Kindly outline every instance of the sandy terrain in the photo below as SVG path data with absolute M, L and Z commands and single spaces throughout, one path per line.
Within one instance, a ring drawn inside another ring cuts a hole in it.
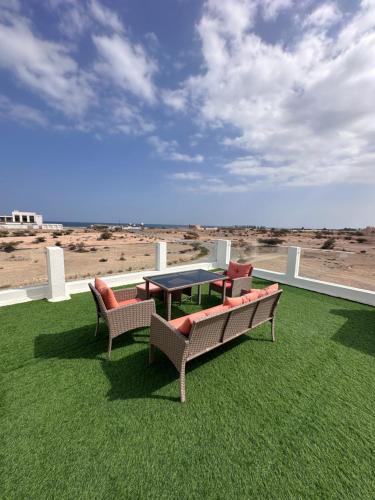
M 46 282 L 47 278 L 44 251 L 44 247 L 61 244 L 65 252 L 65 266 L 67 279 L 72 280 L 86 277 L 154 268 L 155 241 L 168 241 L 168 264 L 177 265 L 199 260 L 213 260 L 214 250 L 213 240 L 220 238 L 232 239 L 232 257 L 251 261 L 258 267 L 283 272 L 286 267 L 287 246 L 295 245 L 303 248 L 299 275 L 367 289 L 375 290 L 375 234 L 363 235 L 354 232 L 336 231 L 332 234 L 318 233 L 314 231 L 297 231 L 279 235 L 271 231 L 248 229 L 230 229 L 194 231 L 189 235 L 186 229 L 173 230 L 169 229 L 146 229 L 141 232 L 122 231 L 113 233 L 112 237 L 107 240 L 99 239 L 102 232 L 75 228 L 70 234 L 53 235 L 52 231 L 44 232 L 40 231 L 32 236 L 13 234 L 0 238 L 0 245 L 11 242 L 19 242 L 11 253 L 0 251 L 0 288 L 5 288 Z M 277 237 L 283 240 L 278 246 L 270 246 L 258 240 Z M 325 240 L 331 237 L 335 238 L 334 249 L 323 251 L 321 247 Z M 184 236 L 192 237 L 208 250 L 208 255 L 204 255 L 191 239 L 184 241 Z M 45 238 L 45 241 L 37 241 L 37 238 Z

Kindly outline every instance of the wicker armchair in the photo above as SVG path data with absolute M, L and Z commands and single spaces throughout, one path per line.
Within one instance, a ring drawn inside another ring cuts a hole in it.
M 110 359 L 113 339 L 130 330 L 151 325 L 151 315 L 155 312 L 155 303 L 153 299 L 145 300 L 141 302 L 120 306 L 113 309 L 107 309 L 100 294 L 92 284 L 89 284 L 96 306 L 97 318 L 95 333 L 95 337 L 98 333 L 99 321 L 101 317 L 107 325 L 109 332 L 108 359 Z M 113 290 L 116 298 L 119 302 L 131 299 L 137 298 L 137 288 L 127 288 L 119 290 Z
M 241 290 L 250 290 L 252 287 L 252 278 L 251 276 L 253 269 L 252 265 L 247 276 L 243 277 L 235 278 L 228 278 L 225 282 L 221 281 L 210 283 L 209 288 L 209 296 L 212 290 L 221 294 L 224 298 L 224 284 L 226 288 L 225 291 L 225 295 L 231 297 L 237 297 L 241 295 Z M 221 275 L 227 275 L 228 271 L 223 271 L 225 272 L 220 272 Z

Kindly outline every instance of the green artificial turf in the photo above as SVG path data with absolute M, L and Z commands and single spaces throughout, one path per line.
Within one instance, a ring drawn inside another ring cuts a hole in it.
M 148 329 L 138 330 L 114 340 L 111 362 L 106 360 L 107 330 L 103 323 L 98 338 L 94 338 L 95 310 L 90 293 L 74 295 L 71 300 L 55 304 L 41 301 L 0 308 L 1 426 L 1 468 L 0 499 L 187 498 L 325 498 L 375 498 L 375 308 L 285 286 L 276 321 L 277 342 L 271 344 L 269 324 L 264 326 L 188 364 L 186 384 L 187 403 L 179 403 L 178 374 L 167 358 L 158 352 L 156 364 L 148 366 Z M 199 309 L 197 305 L 185 303 L 173 307 L 173 317 Z M 219 303 L 219 296 L 211 299 L 204 295 L 203 308 Z M 264 282 L 254 280 L 257 287 L 264 286 Z

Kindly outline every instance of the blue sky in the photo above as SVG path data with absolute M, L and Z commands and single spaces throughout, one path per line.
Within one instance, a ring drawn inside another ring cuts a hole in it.
M 251 0 L 43 0 L 0 0 L 0 212 L 6 213 L 14 208 L 42 212 L 47 220 L 91 221 L 142 221 L 151 223 L 260 224 L 272 226 L 362 226 L 375 224 L 375 1 Z

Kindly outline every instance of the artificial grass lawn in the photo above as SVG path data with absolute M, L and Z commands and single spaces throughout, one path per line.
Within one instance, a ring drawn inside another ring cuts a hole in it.
M 72 295 L 72 300 L 54 304 L 42 301 L 0 308 L 1 404 L 1 451 L 2 469 L 0 499 L 59 498 L 159 498 L 374 498 L 375 378 L 375 309 L 370 307 L 285 286 L 278 310 L 276 325 L 277 343 L 270 343 L 270 325 L 264 325 L 245 336 L 188 364 L 186 385 L 187 403 L 178 403 L 178 375 L 172 364 L 160 352 L 154 365 L 148 366 L 148 329 L 138 330 L 114 340 L 111 362 L 106 360 L 107 330 L 103 323 L 99 338 L 94 338 L 95 311 L 91 294 Z M 174 305 L 173 317 L 199 309 L 195 304 Z M 203 307 L 215 305 L 220 299 L 204 296 Z M 255 279 L 256 287 L 264 286 L 264 282 Z

